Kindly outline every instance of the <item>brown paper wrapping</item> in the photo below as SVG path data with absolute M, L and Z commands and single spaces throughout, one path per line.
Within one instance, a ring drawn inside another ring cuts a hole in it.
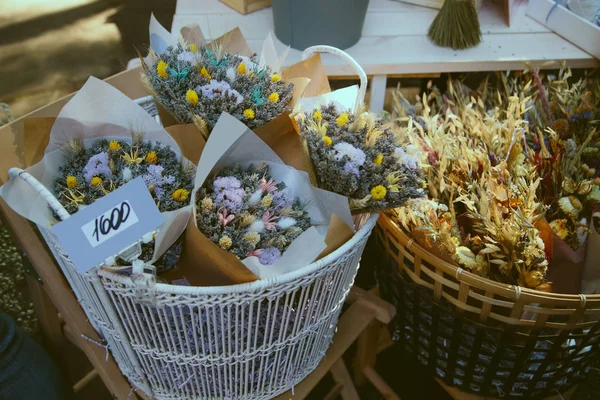
M 589 294 L 600 294 L 600 232 L 596 229 L 593 218 L 590 224 L 590 228 L 587 241 L 587 246 L 583 270 L 581 286 L 582 293 Z
M 183 250 L 178 265 L 184 276 L 192 286 L 224 286 L 228 285 L 252 282 L 259 279 L 239 261 L 235 255 L 220 248 L 210 240 L 197 228 L 194 213 L 192 213 L 185 235 Z
M 292 110 L 297 99 L 303 96 L 313 96 L 331 91 L 330 90 L 327 74 L 318 54 L 284 69 L 280 72 L 285 80 L 294 84 L 293 95 L 288 107 Z M 270 145 L 276 140 L 278 136 L 295 130 L 288 111 L 253 131 Z M 225 52 L 247 56 L 254 55 L 238 27 L 235 28 L 209 43 L 208 45 L 223 45 Z M 182 28 L 180 32 L 187 44 L 206 45 L 204 37 L 198 25 L 191 25 Z M 178 124 L 174 117 L 156 100 L 159 116 L 163 125 L 167 127 Z M 299 161 L 288 165 L 297 167 Z
M 547 278 L 549 282 L 552 282 L 552 290 L 554 293 L 575 294 L 580 294 L 582 276 L 586 250 L 586 244 L 581 245 L 577 250 L 573 250 L 566 242 L 553 233 L 553 239 L 552 243 L 553 251 L 551 260 L 548 267 Z
M 55 118 L 63 107 L 76 93 L 75 92 L 27 114 L 6 125 L 0 127 L 0 182 L 5 183 L 8 179 L 8 170 L 13 167 L 26 168 L 41 160 L 45 147 L 49 140 L 50 131 Z M 139 77 L 142 70 L 140 67 L 122 72 L 104 80 L 132 99 L 148 95 L 145 89 L 141 84 Z
M 192 286 L 218 286 L 238 284 L 251 282 L 258 279 L 245 265 L 232 254 L 220 248 L 199 231 L 196 224 L 194 211 L 193 216 L 186 231 L 183 249 L 178 265 L 182 273 Z M 307 171 L 306 160 L 303 156 L 300 140 L 295 130 L 284 130 L 279 131 L 265 130 L 258 131 L 258 135 L 281 159 L 286 164 L 292 166 L 299 170 Z M 168 127 L 167 131 L 172 135 L 188 159 L 197 162 L 200 154 L 205 145 L 204 139 L 198 135 L 194 137 L 188 133 L 196 127 L 191 124 Z M 330 222 L 325 240 L 327 247 L 319 256 L 319 259 L 329 254 L 351 238 L 354 232 L 342 219 L 334 215 Z

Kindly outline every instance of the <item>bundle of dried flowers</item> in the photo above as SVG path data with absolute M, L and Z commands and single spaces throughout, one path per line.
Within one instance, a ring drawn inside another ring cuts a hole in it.
M 410 199 L 424 196 L 422 174 L 419 164 L 420 155 L 414 145 L 408 145 L 370 113 L 340 112 L 331 104 L 315 110 L 310 116 L 300 115 L 299 120 L 302 135 L 314 169 L 314 177 L 319 187 L 349 197 L 352 213 L 373 212 L 400 206 Z
M 288 109 L 287 105 L 292 97 L 292 84 L 285 82 L 280 74 L 274 72 L 267 66 L 260 66 L 255 56 L 249 57 L 224 52 L 223 47 L 218 45 L 207 46 L 186 45 L 168 46 L 168 50 L 160 56 L 151 51 L 152 67 L 145 66 L 144 79 L 158 102 L 166 108 L 179 123 L 195 123 L 202 128 L 206 137 L 211 131 L 222 112 L 227 112 L 246 124 L 250 128 L 256 128 L 274 119 Z
M 238 165 L 228 167 L 220 171 L 212 180 L 208 180 L 196 193 L 196 219 L 199 230 L 221 248 L 235 254 L 240 260 L 255 255 L 262 265 L 271 265 L 277 261 L 293 240 L 312 225 L 307 210 L 309 204 L 303 204 L 299 198 L 294 198 L 284 183 L 275 181 L 270 174 L 268 164 L 264 163 L 259 165 L 251 165 L 247 168 L 243 168 Z
M 54 182 L 54 191 L 57 198 L 66 209 L 71 214 L 109 193 L 135 178 L 141 176 L 161 212 L 176 210 L 188 204 L 194 170 L 184 166 L 176 154 L 168 146 L 143 140 L 134 136 L 132 143 L 119 140 L 100 139 L 93 142 L 89 148 L 85 148 L 82 141 L 72 140 L 65 147 L 66 161 L 59 169 L 59 173 Z
M 549 291 L 551 286 L 544 281 L 547 263 L 544 251 L 544 245 L 534 224 L 544 213 L 536 197 L 536 189 L 539 182 L 533 167 L 523 162 L 531 157 L 524 142 L 527 132 L 527 124 L 523 118 L 527 99 L 512 98 L 507 109 L 486 113 L 483 102 L 473 99 L 461 102 L 449 101 L 443 115 L 431 115 L 425 94 L 423 103 L 422 123 L 415 123 L 411 117 L 400 118 L 397 132 L 412 142 L 422 153 L 421 162 L 426 175 L 429 199 L 413 200 L 392 212 L 408 232 L 419 230 L 425 233 L 426 245 L 434 246 L 463 268 L 498 281 Z M 454 113 L 453 108 L 461 117 Z
M 184 164 L 174 151 L 161 143 L 142 140 L 141 136 L 133 134 L 131 143 L 121 140 L 97 139 L 87 149 L 82 140 L 70 140 L 65 147 L 65 161 L 54 181 L 54 192 L 56 197 L 69 213 L 74 213 L 134 179 L 141 176 L 161 212 L 177 210 L 190 204 L 189 195 L 193 186 L 194 169 L 192 165 Z M 181 250 L 181 245 L 171 247 L 155 265 L 159 270 L 169 269 L 175 265 Z M 142 245 L 141 260 L 150 261 L 154 252 L 154 242 Z
M 539 116 L 532 122 L 537 127 L 531 138 L 536 152 L 535 162 L 542 180 L 539 192 L 540 199 L 548 206 L 547 218 L 553 231 L 573 249 L 577 249 L 582 245 L 587 233 L 592 211 L 600 200 L 600 140 L 597 127 L 600 117 L 600 88 L 598 80 L 588 79 L 570 83 L 571 72 L 567 69 L 561 69 L 556 80 L 549 80 L 548 86 L 540 85 L 538 89 Z

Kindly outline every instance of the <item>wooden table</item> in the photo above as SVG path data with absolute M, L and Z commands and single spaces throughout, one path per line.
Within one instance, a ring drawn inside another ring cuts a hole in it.
M 499 0 L 485 0 L 479 14 L 483 35 L 483 42 L 475 48 L 459 51 L 435 46 L 427 37 L 427 30 L 438 11 L 393 0 L 371 0 L 363 29 L 363 36 L 357 44 L 346 50 L 364 69 L 371 78 L 371 108 L 375 111 L 382 110 L 387 77 L 409 75 L 413 76 L 433 73 L 522 69 L 526 60 L 537 66 L 549 60 L 565 60 L 568 66 L 576 68 L 587 68 L 599 66 L 599 62 L 590 55 L 549 30 L 526 15 L 527 0 L 515 0 L 511 27 L 507 26 L 503 11 L 503 3 Z M 266 8 L 243 16 L 217 0 L 178 0 L 171 32 L 178 32 L 181 27 L 194 23 L 198 23 L 207 39 L 215 38 L 238 26 L 252 49 L 258 52 L 267 34 L 274 31 L 271 8 Z M 324 55 L 327 72 L 333 77 L 350 77 L 354 75 L 351 68 L 338 59 Z M 288 65 L 301 60 L 301 51 L 291 49 L 287 59 Z M 276 48 L 282 50 L 286 47 L 276 39 Z

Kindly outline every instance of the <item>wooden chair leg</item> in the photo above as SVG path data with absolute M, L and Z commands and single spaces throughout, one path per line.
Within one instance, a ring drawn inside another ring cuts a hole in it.
M 379 392 L 385 400 L 400 400 L 399 396 L 398 396 L 382 377 L 377 373 L 375 369 L 371 367 L 367 367 L 364 371 L 365 376 L 373 385 Z
M 39 326 L 44 338 L 53 351 L 58 353 L 65 344 L 65 339 L 62 332 L 62 324 L 59 318 L 57 310 L 45 291 L 43 284 L 32 276 L 27 275 L 26 277 L 28 288 L 30 295 L 38 321 Z
M 366 368 L 375 368 L 377 346 L 379 339 L 379 322 L 375 320 L 362 332 L 357 341 L 357 348 L 353 363 L 354 371 L 354 381 L 357 386 L 364 384 L 367 380 L 364 372 Z
M 344 363 L 343 358 L 339 358 L 336 362 L 331 368 L 330 371 L 335 382 L 343 386 L 340 392 L 340 394 L 343 400 L 359 400 L 360 398 L 357 392 L 349 372 Z

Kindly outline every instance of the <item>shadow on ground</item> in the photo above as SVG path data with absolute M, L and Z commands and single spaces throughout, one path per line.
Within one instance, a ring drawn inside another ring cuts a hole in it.
M 152 12 L 164 26 L 171 27 L 176 0 L 61 0 L 45 4 L 40 0 L 24 0 L 11 3 L 0 5 L 0 101 L 8 104 L 16 118 L 79 89 L 90 75 L 100 78 L 105 78 L 125 69 L 129 59 L 138 56 L 138 49 L 144 54 L 148 41 L 148 22 Z

